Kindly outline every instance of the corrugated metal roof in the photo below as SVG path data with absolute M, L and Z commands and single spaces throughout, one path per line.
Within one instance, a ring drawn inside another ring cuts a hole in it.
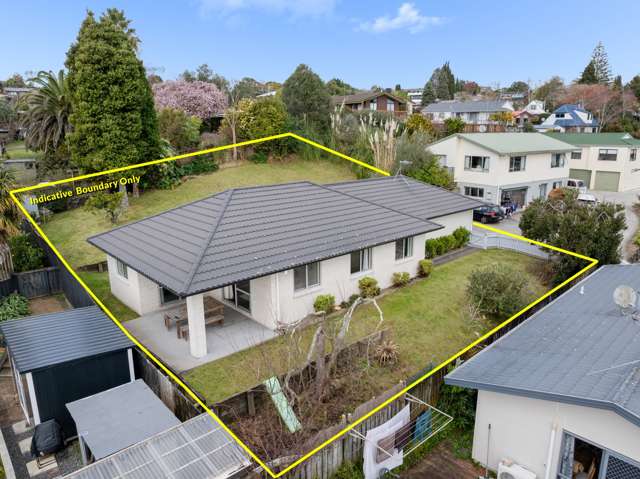
M 65 404 L 75 422 L 78 433 L 89 447 L 94 458 L 99 460 L 162 432 L 181 423 L 175 416 L 142 380 L 138 379 L 90 396 Z
M 640 146 L 640 140 L 635 138 L 628 133 L 624 132 L 590 133 L 569 133 L 549 132 L 545 134 L 562 141 L 578 146 L 625 146 L 636 147 Z
M 0 328 L 19 372 L 24 373 L 62 363 L 131 347 L 132 343 L 116 325 L 97 306 L 92 306 L 53 313 L 11 320 L 0 324 Z
M 203 414 L 186 422 L 66 476 L 67 479 L 218 479 L 230 477 L 249 466 L 250 462 L 240 447 L 209 414 Z
M 347 193 L 353 196 L 429 220 L 458 212 L 470 210 L 484 204 L 483 202 L 431 185 L 403 176 L 387 177 L 326 185 L 333 189 Z
M 640 426 L 640 322 L 622 314 L 611 297 L 617 285 L 626 284 L 640 291 L 640 265 L 609 265 L 604 266 L 492 345 L 445 377 L 448 384 L 609 409 Z
M 89 238 L 89 242 L 144 275 L 182 296 L 187 296 L 214 289 L 239 281 L 262 276 L 304 264 L 348 253 L 356 250 L 439 229 L 441 226 L 418 217 L 370 202 L 331 188 L 307 182 L 233 189 Z
M 444 101 L 427 105 L 422 111 L 427 113 L 446 112 L 459 113 L 484 112 L 513 111 L 513 108 L 505 107 L 504 105 L 509 102 L 506 100 L 493 100 L 489 101 L 481 100 L 476 101 L 466 101 L 462 102 L 458 101 Z
M 504 133 L 461 133 L 457 134 L 459 137 L 485 147 L 500 154 L 530 153 L 551 152 L 565 152 L 575 150 L 575 146 L 540 133 L 514 133 L 506 132 Z

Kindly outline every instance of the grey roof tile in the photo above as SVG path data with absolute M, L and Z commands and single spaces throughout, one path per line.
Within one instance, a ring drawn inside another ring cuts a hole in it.
M 462 386 L 610 409 L 640 426 L 640 321 L 622 315 L 612 299 L 614 289 L 621 284 L 627 284 L 640 291 L 640 265 L 610 265 L 604 266 L 492 345 L 450 373 L 446 378 L 446 383 Z M 584 294 L 579 293 L 583 286 Z

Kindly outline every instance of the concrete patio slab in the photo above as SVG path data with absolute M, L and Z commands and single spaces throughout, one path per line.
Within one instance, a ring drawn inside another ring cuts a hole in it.
M 277 333 L 254 321 L 235 309 L 225 306 L 224 311 L 224 324 L 208 325 L 206 329 L 208 354 L 201 358 L 191 357 L 188 340 L 177 338 L 175 325 L 168 331 L 164 324 L 163 315 L 165 310 L 160 311 L 123 323 L 127 330 L 169 366 L 177 372 L 183 372 L 261 343 L 277 336 Z

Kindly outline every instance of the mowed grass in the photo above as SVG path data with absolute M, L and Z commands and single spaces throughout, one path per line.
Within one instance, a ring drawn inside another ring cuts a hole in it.
M 307 161 L 300 159 L 291 159 L 286 161 L 263 164 L 248 163 L 235 167 L 225 168 L 215 172 L 190 178 L 174 189 L 170 190 L 153 190 L 146 192 L 139 197 L 130 199 L 130 206 L 117 225 L 120 225 L 147 217 L 234 187 L 254 186 L 308 180 L 318 183 L 327 183 L 354 179 L 355 175 L 349 162 L 341 160 L 327 160 Z M 86 239 L 91 236 L 115 228 L 104 215 L 79 208 L 73 210 L 54 214 L 50 221 L 42 226 L 44 231 L 61 253 L 73 267 L 97 263 L 105 259 L 105 254 L 87 243 Z M 129 173 L 135 174 L 135 169 Z
M 25 146 L 24 141 L 18 141 L 7 144 L 6 148 L 6 152 L 10 160 L 11 159 L 23 159 L 38 158 L 42 154 L 29 150 L 27 150 Z
M 415 374 L 431 364 L 438 364 L 469 344 L 491 328 L 493 324 L 487 321 L 470 319 L 466 290 L 469 275 L 476 268 L 494 264 L 509 264 L 528 279 L 531 301 L 544 293 L 547 289 L 534 270 L 539 260 L 514 252 L 505 250 L 479 251 L 437 267 L 429 278 L 417 280 L 405 287 L 392 291 L 377 300 L 384 314 L 384 321 L 380 327 L 390 329 L 391 338 L 399 347 L 400 366 L 390 369 L 376 368 L 376 386 L 381 391 Z M 292 339 L 288 336 L 282 336 L 251 349 L 243 351 L 191 370 L 184 375 L 189 384 L 211 404 L 248 389 L 275 374 L 281 374 L 294 367 L 288 353 Z M 353 342 L 375 331 L 378 326 L 379 316 L 373 305 L 364 305 L 354 314 L 349 333 L 349 341 Z M 299 357 L 305 357 L 316 328 L 312 326 L 298 334 L 293 342 L 298 344 Z
M 79 272 L 78 274 L 87 285 L 112 313 L 119 321 L 123 322 L 140 317 L 137 313 L 126 306 L 111 293 L 108 274 L 107 272 Z

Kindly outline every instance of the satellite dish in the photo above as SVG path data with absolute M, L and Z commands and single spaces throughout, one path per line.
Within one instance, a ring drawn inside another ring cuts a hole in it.
M 614 302 L 623 310 L 623 314 L 626 311 L 635 309 L 637 304 L 638 294 L 632 287 L 625 285 L 619 285 L 614 291 L 613 296 Z

